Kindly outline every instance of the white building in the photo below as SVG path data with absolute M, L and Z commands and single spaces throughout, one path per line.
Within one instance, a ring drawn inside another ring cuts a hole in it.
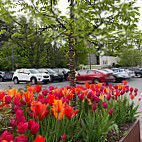
M 113 64 L 117 64 L 120 59 L 118 58 L 120 57 L 108 56 L 100 56 L 100 65 L 108 65 L 112 66 Z

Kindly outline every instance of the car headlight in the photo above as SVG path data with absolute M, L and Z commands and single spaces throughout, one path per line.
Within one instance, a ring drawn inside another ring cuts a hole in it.
M 124 77 L 121 75 L 116 75 L 119 77 Z
M 42 78 L 42 75 L 37 75 L 37 77 Z

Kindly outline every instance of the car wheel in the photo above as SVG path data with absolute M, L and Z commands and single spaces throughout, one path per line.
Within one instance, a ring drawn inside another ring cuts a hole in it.
M 14 80 L 13 78 L 14 84 L 19 84 L 18 78 L 14 78 Z
M 61 82 L 64 80 L 62 79 L 58 80 Z
M 54 83 L 52 82 L 54 81 L 53 77 L 50 77 L 50 82 Z
M 36 78 L 32 78 L 31 81 L 32 84 L 36 84 L 37 82 Z
M 96 78 L 96 79 L 93 80 L 93 84 L 97 84 L 101 81 L 100 80 Z
M 0 81 L 1 82 L 3 82 L 3 78 L 1 76 Z
M 140 77 L 141 79 L 142 75 L 138 73 L 137 76 L 139 79 Z
M 44 84 L 47 84 L 48 82 L 49 81 L 44 81 Z

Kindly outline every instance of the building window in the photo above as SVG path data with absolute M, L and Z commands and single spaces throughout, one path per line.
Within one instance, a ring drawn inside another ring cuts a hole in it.
M 108 63 L 108 61 L 107 60 L 103 60 L 103 65 L 109 64 Z

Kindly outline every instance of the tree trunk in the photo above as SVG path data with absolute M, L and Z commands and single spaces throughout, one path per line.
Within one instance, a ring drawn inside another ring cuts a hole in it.
M 73 30 L 72 26 L 74 17 L 73 11 L 74 5 L 74 0 L 70 0 L 70 7 L 71 5 L 70 14 L 70 35 L 68 36 L 69 44 L 69 53 L 68 51 L 69 59 L 69 63 L 70 67 L 69 65 L 70 73 L 70 85 L 71 87 L 75 87 L 76 86 L 75 81 L 75 61 L 74 56 L 75 58 L 74 48 L 73 43 L 74 45 L 73 36 Z M 72 106 L 76 106 L 76 93 L 73 97 Z

